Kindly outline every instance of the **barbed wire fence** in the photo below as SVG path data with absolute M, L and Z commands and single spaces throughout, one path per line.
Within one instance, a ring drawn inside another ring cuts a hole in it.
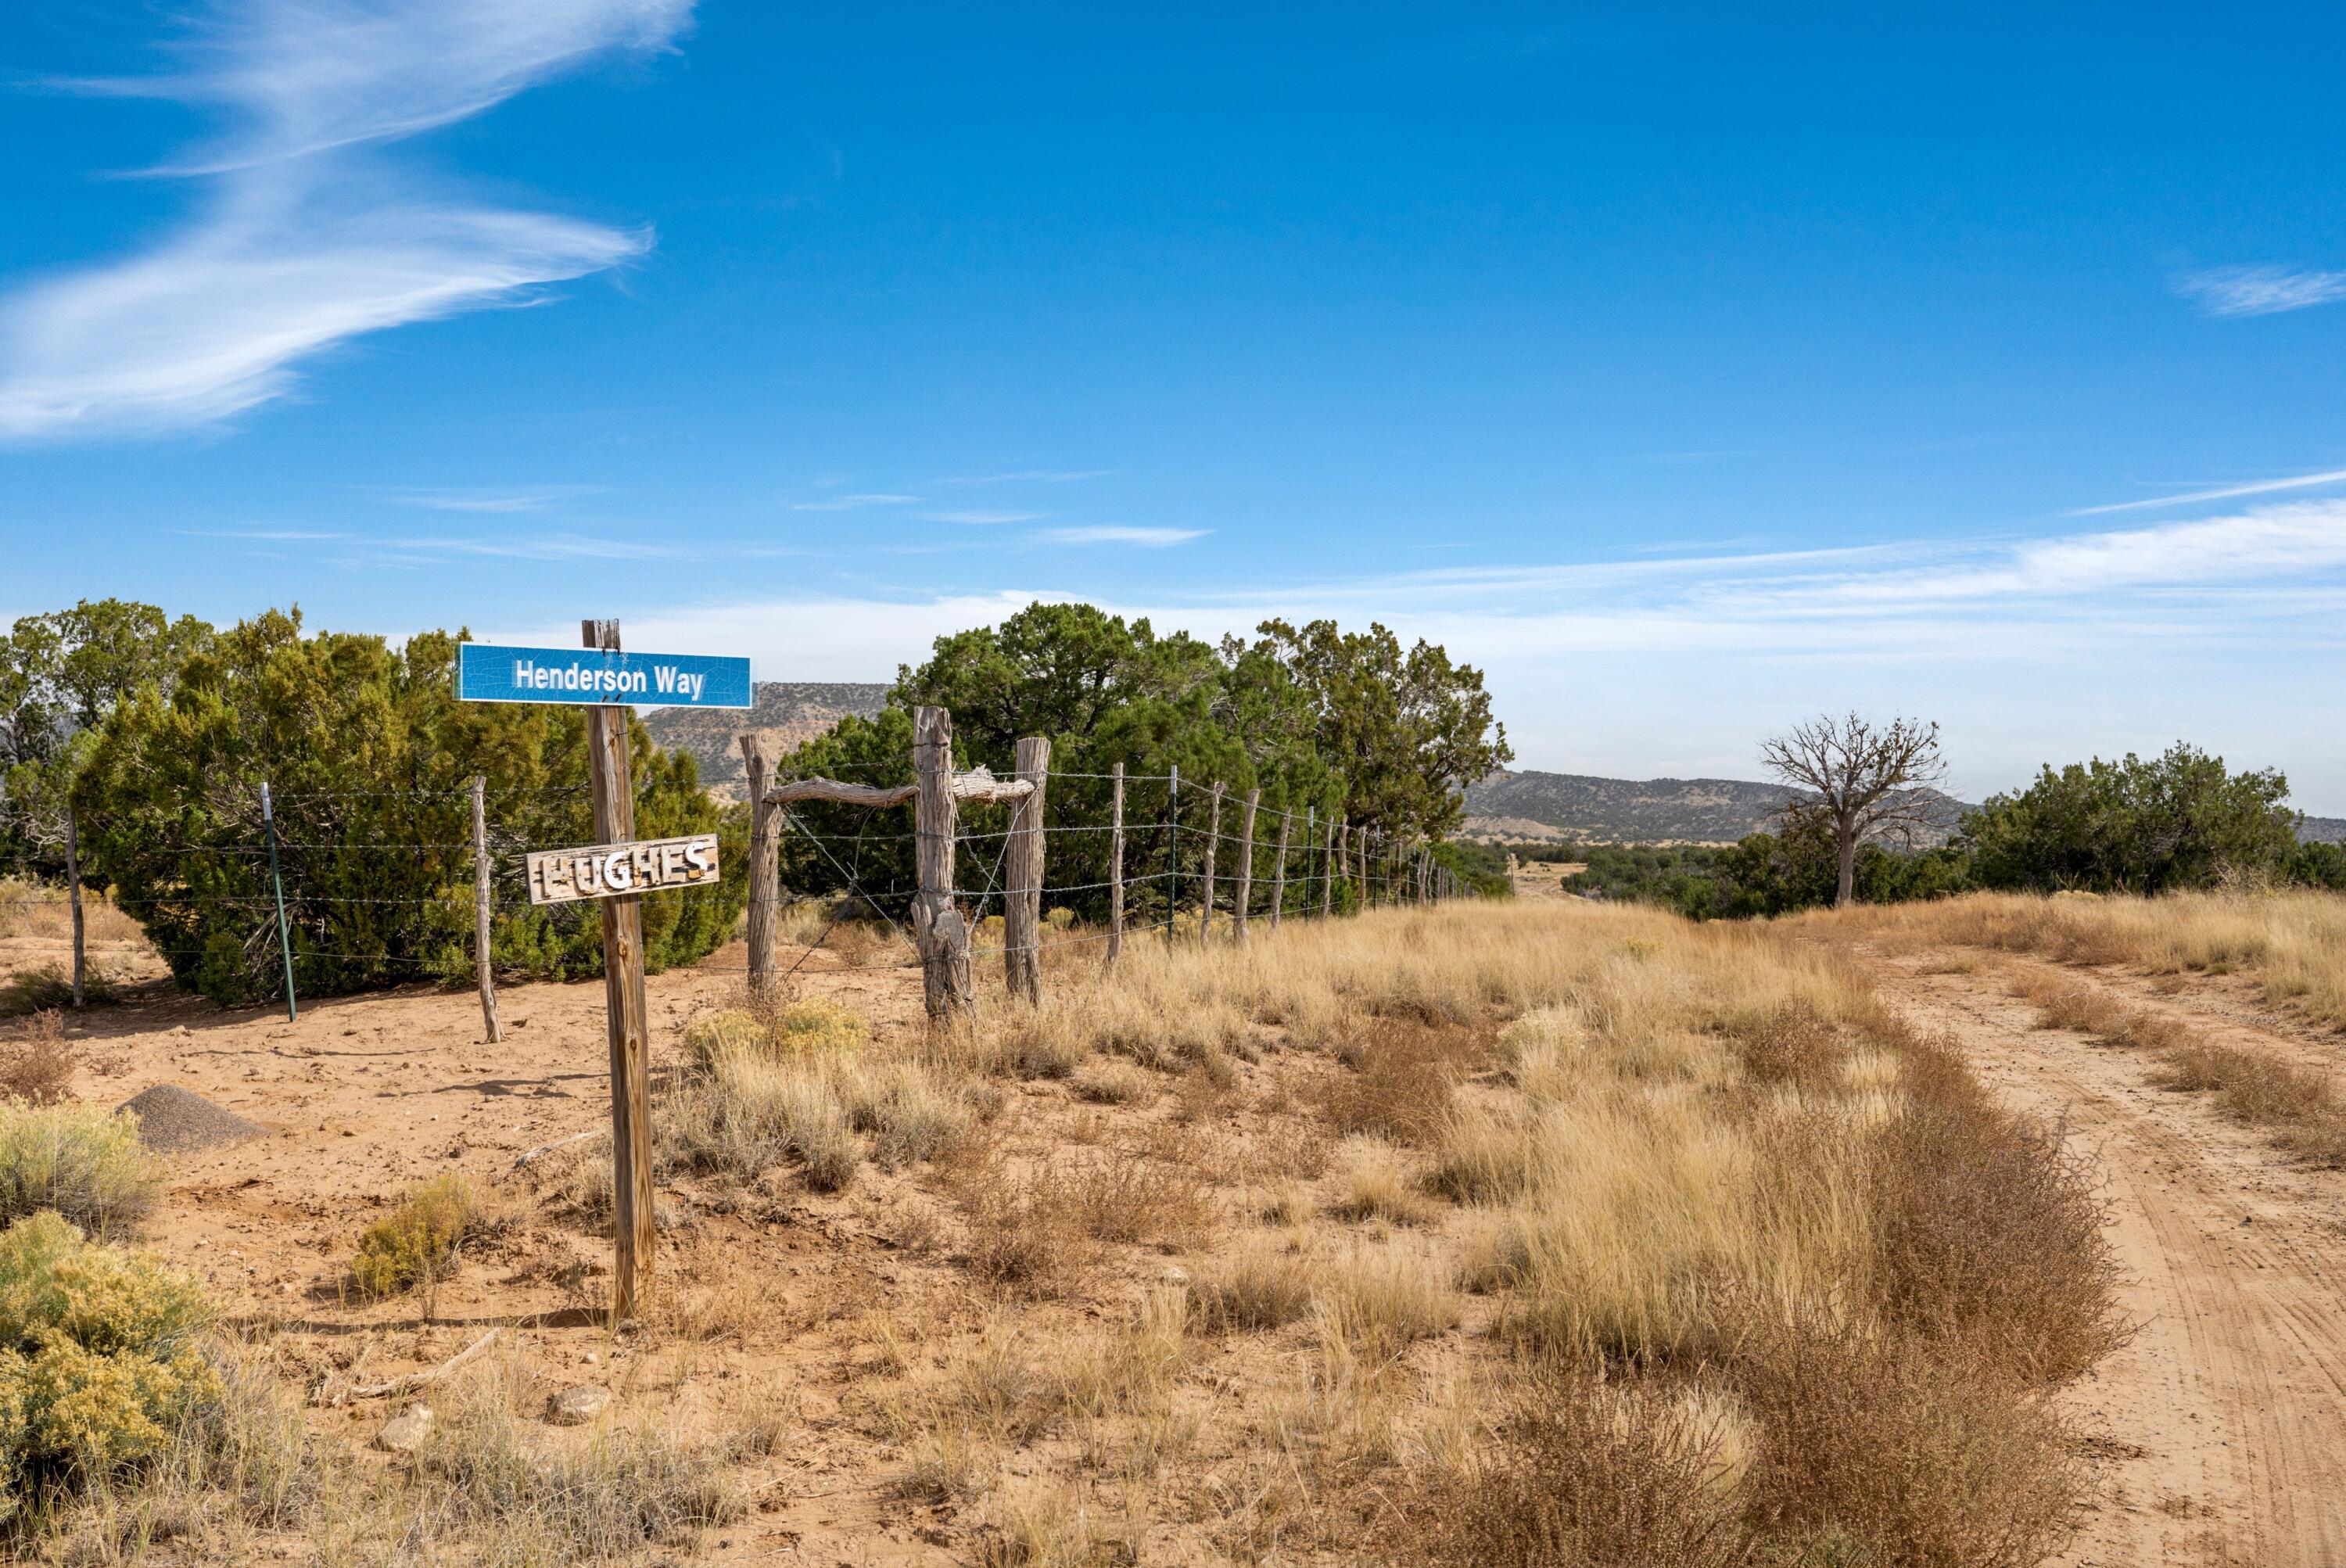
M 913 784 L 870 785 L 821 778 L 779 780 L 753 735 L 741 738 L 750 792 L 746 956 L 738 965 L 697 962 L 697 972 L 741 972 L 753 994 L 777 993 L 852 919 L 873 916 L 915 956 L 883 967 L 922 970 L 929 1013 L 939 1019 L 974 1008 L 974 964 L 999 960 L 1013 994 L 1039 998 L 1042 951 L 1095 948 L 1111 967 L 1135 940 L 1247 945 L 1258 929 L 1383 905 L 1474 897 L 1473 886 L 1436 861 L 1432 843 L 1402 839 L 1310 808 L 1294 812 L 1180 773 L 1052 773 L 1046 738 L 1022 739 L 1013 778 L 952 769 L 951 715 L 927 707 L 916 711 Z M 199 964 L 235 962 L 256 997 L 280 973 L 290 1015 L 302 983 L 336 993 L 408 979 L 477 985 L 487 1039 L 499 1039 L 495 980 L 584 973 L 586 904 L 541 906 L 554 939 L 578 938 L 576 955 L 498 955 L 497 923 L 530 906 L 525 864 L 525 808 L 586 798 L 586 786 L 495 790 L 478 778 L 463 786 L 399 790 L 277 792 L 275 808 L 207 841 L 162 850 L 180 857 L 182 881 L 166 891 L 107 900 L 143 926 L 148 947 L 185 980 Z M 1108 785 L 1107 821 L 1046 821 L 1045 806 L 1053 779 Z M 821 929 L 785 969 L 780 963 L 781 912 L 811 904 L 824 908 Z M 784 841 L 800 844 L 834 889 L 783 892 L 777 870 Z M 863 809 L 854 832 L 823 832 L 790 808 L 811 800 Z M 913 845 L 914 886 L 878 885 L 866 855 Z M 733 895 L 723 884 L 641 894 L 681 908 Z M 372 832 L 338 838 L 316 826 L 362 804 Z M 76 1003 L 85 960 L 79 877 L 71 878 Z M 964 828 L 963 805 L 1009 804 L 1006 827 Z M 393 887 L 429 883 L 429 891 L 349 892 L 372 872 Z M 1097 928 L 1076 926 L 1069 904 L 1106 904 Z M 220 922 L 195 917 L 222 910 L 241 911 L 223 949 Z M 0 911 L 56 905 L 50 898 L 0 898 Z M 431 911 L 437 919 L 371 919 L 373 911 Z M 388 817 L 403 817 L 413 838 L 382 831 Z M 1051 869 L 1074 864 L 1076 881 L 1051 881 Z M 173 932 L 210 932 L 200 946 Z

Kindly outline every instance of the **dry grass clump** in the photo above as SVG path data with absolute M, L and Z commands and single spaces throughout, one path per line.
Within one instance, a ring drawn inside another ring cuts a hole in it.
M 2346 1105 L 2329 1074 L 2292 1066 L 2269 1053 L 2252 1052 L 2205 1041 L 2178 1046 L 2167 1054 L 2160 1082 L 2173 1089 L 2215 1093 L 2220 1107 L 2244 1121 L 2269 1128 L 2285 1148 L 2322 1169 L 2346 1168 Z
M 2030 953 L 2069 963 L 2136 965 L 2155 973 L 2243 972 L 2256 976 L 2270 1001 L 2294 1005 L 2318 1022 L 2346 1026 L 2346 897 L 2325 891 L 2229 891 L 2075 899 L 1985 892 L 1931 902 L 1806 913 L 1790 923 L 1859 933 L 1894 948 L 1951 943 Z
M 2171 1048 L 2188 1038 L 2188 1031 L 2174 1020 L 2154 1013 L 2132 1009 L 2100 987 L 2043 972 L 2032 972 L 2015 977 L 2012 983 L 2013 993 L 2038 1007 L 2040 1027 L 2076 1030 L 2114 1044 L 2156 1050 Z
M 1432 1223 L 1438 1212 L 1423 1195 L 1419 1179 L 1404 1152 L 1373 1136 L 1351 1139 L 1339 1153 L 1338 1193 L 1327 1210 L 1335 1217 L 1352 1221 L 1381 1220 L 1410 1227 Z
M 699 1531 L 742 1517 L 748 1502 L 734 1465 L 737 1444 L 697 1444 L 658 1428 L 613 1429 L 581 1447 L 544 1440 L 517 1411 L 528 1403 L 513 1375 L 492 1372 L 460 1388 L 454 1407 L 417 1457 L 405 1501 L 413 1516 L 404 1533 L 428 1541 L 455 1533 L 464 1543 L 464 1562 L 502 1568 L 638 1560 L 653 1545 L 687 1549 Z
M 1413 1145 L 1431 1144 L 1439 1133 L 1472 1045 L 1454 1033 L 1402 1019 L 1379 1019 L 1338 1052 L 1352 1070 L 1321 1086 L 1316 1096 L 1320 1118 L 1340 1135 L 1372 1134 Z
M 0 1101 L 0 1225 L 44 1209 L 53 1209 L 75 1225 L 103 1235 L 134 1227 L 151 1212 L 166 1185 L 162 1163 L 139 1141 L 135 1117 L 70 1103 L 40 1106 Z
M 968 1098 L 944 1086 L 931 1072 L 910 1062 L 858 1064 L 839 1074 L 836 1089 L 851 1129 L 872 1136 L 872 1158 L 884 1170 L 895 1170 L 921 1161 L 945 1157 L 972 1135 L 977 1113 Z
M 0 1016 L 18 1016 L 61 1009 L 73 1005 L 73 990 L 70 975 L 62 965 L 53 962 L 20 970 L 0 984 Z M 119 990 L 113 979 L 94 963 L 85 968 L 83 993 L 87 1005 L 112 1004 L 119 1000 Z
M 1617 1568 L 1729 1568 L 1769 1560 L 1741 1514 L 1729 1459 L 1740 1436 L 1731 1420 L 1698 1405 L 1619 1390 L 1580 1370 L 1535 1369 L 1507 1398 L 1493 1441 L 1461 1466 L 1423 1474 L 1407 1509 L 1412 1546 L 1428 1562 L 1462 1568 L 1548 1568 L 1578 1563 Z
M 1098 1059 L 1086 1062 L 1073 1074 L 1072 1087 L 1078 1099 L 1099 1105 L 1130 1105 L 1144 1102 L 1155 1093 L 1155 1082 L 1148 1072 L 1127 1060 Z
M 1759 1327 L 1739 1354 L 1738 1380 L 1755 1441 L 1744 1489 L 1746 1515 L 1781 1560 L 1941 1564 L 1953 1568 L 2030 1568 L 2066 1539 L 2086 1486 L 2076 1444 L 2041 1400 L 2014 1394 L 1999 1365 L 1945 1354 L 1945 1346 L 1808 1317 Z
M 483 1217 L 463 1176 L 450 1173 L 410 1187 L 393 1210 L 366 1227 L 360 1237 L 351 1268 L 352 1283 L 362 1296 L 380 1298 L 444 1278 L 464 1241 L 477 1229 Z
M 1313 1313 L 1324 1349 L 1339 1352 L 1350 1364 L 1375 1369 L 1393 1361 L 1415 1341 L 1445 1332 L 1458 1324 L 1462 1311 L 1443 1265 L 1426 1255 L 1397 1249 L 1357 1247 L 1320 1268 L 1312 1290 Z
M 1964 1349 L 1959 1354 L 2027 1387 L 2056 1387 L 2084 1374 L 2130 1336 L 2113 1298 L 2117 1267 L 2104 1235 L 2105 1207 L 2087 1161 L 2066 1151 L 2059 1130 L 2032 1124 L 1994 1107 L 1946 1048 L 1921 1042 L 1908 1048 L 1909 1078 L 1915 1091 L 1880 1131 L 1873 1146 L 1875 1289 L 1882 1316 L 1893 1325 Z
M 1295 1245 L 1272 1242 L 1258 1236 L 1219 1256 L 1190 1283 L 1195 1321 L 1205 1329 L 1250 1331 L 1275 1329 L 1305 1317 L 1311 1309 L 1315 1275 L 1310 1258 Z
M 69 1098 L 77 1063 L 76 1054 L 65 1034 L 62 1013 L 52 1009 L 33 1013 L 19 1028 L 14 1040 L 0 1049 L 0 1100 L 13 1100 L 37 1106 L 59 1104 Z
M 1736 1030 L 1733 1037 L 1746 1077 L 1757 1084 L 1813 1086 L 1828 1083 L 1839 1071 L 1848 1049 L 1832 1025 L 1810 1004 L 1793 1003 L 1772 1010 Z

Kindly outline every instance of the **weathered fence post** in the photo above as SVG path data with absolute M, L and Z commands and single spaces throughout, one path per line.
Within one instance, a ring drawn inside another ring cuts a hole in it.
M 1201 946 L 1210 942 L 1211 917 L 1214 911 L 1216 893 L 1216 867 L 1219 839 L 1219 825 L 1224 786 L 1218 782 L 1211 790 L 1209 837 L 1203 868 L 1204 893 L 1201 921 Z
M 474 775 L 471 782 L 472 838 L 474 866 L 475 918 L 474 952 L 477 989 L 483 1013 L 485 1043 L 493 1044 L 501 1042 L 501 1030 L 497 1013 L 491 953 L 492 893 L 492 862 L 488 854 L 485 819 L 485 776 Z
M 771 1001 L 779 919 L 779 834 L 783 807 L 766 799 L 771 786 L 772 768 L 758 735 L 744 732 L 738 738 L 746 770 L 751 810 L 748 876 L 748 984 L 753 1003 L 762 1004 Z
M 85 1007 L 85 921 L 79 871 L 76 818 L 69 805 L 66 819 L 66 851 L 72 940 L 71 1005 L 77 1009 Z
M 1120 955 L 1124 920 L 1124 763 L 1118 760 L 1111 767 L 1111 806 L 1112 817 L 1110 851 L 1109 923 L 1106 962 L 1112 966 Z
M 952 723 L 948 709 L 920 706 L 914 713 L 916 881 L 913 911 L 914 941 L 923 960 L 925 1007 L 932 1021 L 968 1013 L 973 1001 L 966 928 L 953 901 L 954 865 L 958 818 L 952 780 Z
M 1014 801 L 1007 845 L 1005 909 L 1005 984 L 1010 993 L 1038 1003 L 1040 994 L 1039 938 L 1045 864 L 1044 806 L 1051 743 L 1043 737 L 1020 738 L 1015 746 L 1015 779 L 1032 783 L 1031 791 Z
M 1291 818 L 1283 809 L 1280 813 L 1280 824 L 1278 859 L 1274 875 L 1274 895 L 1270 905 L 1270 929 L 1275 932 L 1280 928 L 1282 917 Z
M 1370 882 L 1370 830 L 1364 827 L 1354 832 L 1357 866 L 1357 910 L 1363 912 L 1369 908 L 1372 901 Z
M 612 1310 L 615 1323 L 640 1314 L 648 1306 L 655 1237 L 648 1088 L 648 1033 L 640 893 L 599 899 L 611 1074 L 616 1247 Z M 594 831 L 598 843 L 621 843 L 634 839 L 634 811 L 627 727 L 630 709 L 624 704 L 596 704 L 587 708 L 588 755 Z M 617 621 L 582 620 L 582 645 L 615 653 L 621 646 Z
M 1248 942 L 1251 894 L 1252 861 L 1255 829 L 1260 792 L 1259 788 L 1250 789 L 1243 806 L 1237 897 L 1234 905 L 1234 931 L 1237 942 L 1242 946 Z

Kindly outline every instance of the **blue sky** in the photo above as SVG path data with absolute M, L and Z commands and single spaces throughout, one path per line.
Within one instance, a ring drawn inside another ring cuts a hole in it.
M 225 620 L 297 600 L 314 624 L 402 634 L 430 625 L 567 642 L 581 614 L 621 616 L 632 647 L 751 654 L 759 679 L 885 678 L 935 636 L 1041 596 L 1078 596 L 1213 635 L 1274 615 L 1382 620 L 1486 667 L 1524 766 L 1621 774 L 1752 774 L 1761 736 L 1825 707 L 1941 718 L 1959 790 L 2008 788 L 2038 764 L 2194 739 L 2240 763 L 2285 768 L 2305 809 L 2345 815 L 2346 109 L 2333 81 L 2346 16 L 2331 9 L 1869 12 L 1467 7 L 810 7 L 747 0 L 236 0 L 198 6 L 34 0 L 14 10 L 0 111 L 0 616 L 115 593 Z

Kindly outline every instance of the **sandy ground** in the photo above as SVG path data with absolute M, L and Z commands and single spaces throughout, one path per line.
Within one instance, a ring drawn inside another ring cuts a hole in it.
M 311 1387 L 325 1390 L 430 1368 L 502 1323 L 545 1387 L 603 1383 L 644 1417 L 716 1426 L 760 1407 L 787 1408 L 794 1435 L 766 1465 L 761 1510 L 710 1544 L 718 1562 L 965 1562 L 973 1543 L 950 1511 L 891 1501 L 872 1479 L 888 1461 L 864 1376 L 899 1330 L 918 1349 L 985 1332 L 985 1318 L 948 1255 L 903 1242 L 902 1216 L 951 1204 L 906 1177 L 872 1174 L 844 1197 L 820 1197 L 784 1179 L 718 1202 L 685 1184 L 663 1190 L 662 1290 L 702 1328 L 641 1339 L 612 1334 L 596 1316 L 608 1246 L 587 1227 L 554 1223 L 516 1155 L 608 1121 L 602 986 L 597 983 L 507 988 L 505 1043 L 487 1046 L 472 994 L 420 989 L 306 1004 L 295 1023 L 269 1008 L 224 1011 L 150 985 L 72 1025 L 85 1062 L 76 1092 L 109 1105 L 160 1081 L 178 1084 L 269 1129 L 261 1139 L 173 1158 L 173 1186 L 148 1240 L 203 1276 Z M 1919 1025 L 1953 1033 L 1995 1092 L 2052 1120 L 2104 1171 L 2137 1339 L 2074 1393 L 2106 1493 L 2062 1561 L 2084 1568 L 2164 1563 L 2307 1566 L 2346 1563 L 2345 1176 L 2305 1170 L 2201 1098 L 2157 1089 L 2147 1056 L 2034 1024 L 2035 1010 L 2009 995 L 2007 973 L 2035 961 L 1948 950 L 1881 960 L 1889 993 Z M 514 1220 L 432 1297 L 361 1305 L 342 1286 L 355 1234 L 411 1181 L 460 1169 Z M 2331 1067 L 2342 1043 L 2260 1008 L 2241 983 L 2196 977 L 2180 990 L 2116 972 L 2063 971 L 2219 1038 Z M 681 1023 L 740 985 L 741 953 L 649 980 L 656 1074 L 674 1072 Z M 801 979 L 869 1013 L 883 1039 L 915 1027 L 917 975 L 855 965 L 815 953 Z M 1041 1136 L 1086 1135 L 1063 1089 L 1023 1086 L 1006 1116 Z M 1316 1065 L 1276 1056 L 1250 1068 L 1233 1105 L 1272 1107 Z M 1228 1111 L 1217 1134 L 1239 1147 L 1274 1144 L 1283 1125 L 1273 1110 Z M 382 1401 L 320 1406 L 315 1420 L 361 1440 L 392 1411 Z M 1071 1330 L 1094 1323 L 1137 1273 L 1059 1307 Z M 1201 1381 L 1198 1400 L 1243 1400 L 1247 1368 Z M 0 971 L 42 958 L 41 942 L 21 938 L 0 953 Z M 1221 1486 L 1211 1450 L 1195 1455 L 1198 1488 Z M 726 1331 L 727 1313 L 758 1315 L 755 1336 Z M 1556 898 L 1553 877 L 1538 876 L 1524 893 Z M 1169 1107 L 1131 1125 L 1171 1129 Z
M 2035 1009 L 2009 996 L 2004 973 L 2040 965 L 2032 960 L 1938 952 L 1892 961 L 1893 993 L 1917 1025 L 1953 1033 L 1982 1076 L 2012 1104 L 2065 1125 L 2071 1145 L 2090 1155 L 2107 1179 L 2111 1237 L 2126 1272 L 2125 1309 L 2142 1326 L 2135 1339 L 2072 1393 L 2104 1466 L 2108 1495 L 2061 1562 L 2100 1568 L 2152 1563 L 2216 1563 L 2302 1568 L 2346 1563 L 2346 1222 L 2341 1218 L 2346 1176 L 2306 1170 L 2206 1099 L 2157 1088 L 2149 1057 L 2068 1031 L 2035 1028 Z M 2337 1035 L 2310 1032 L 2253 1004 L 2244 988 L 2201 977 L 2172 993 L 2120 972 L 2061 969 L 2062 976 L 2116 991 L 2131 1007 L 2171 1014 L 2207 1038 L 2333 1069 L 2342 1052 Z

